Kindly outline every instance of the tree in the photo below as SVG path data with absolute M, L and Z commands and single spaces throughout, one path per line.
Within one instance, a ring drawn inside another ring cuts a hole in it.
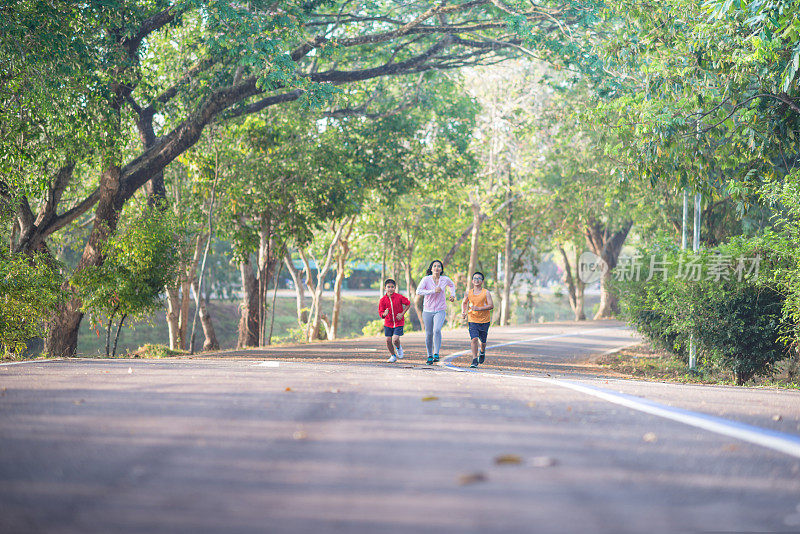
M 163 305 L 160 298 L 164 288 L 175 276 L 179 259 L 179 234 L 175 234 L 175 221 L 164 212 L 151 207 L 121 229 L 108 240 L 104 250 L 105 260 L 101 266 L 85 269 L 72 281 L 82 299 L 84 309 L 99 318 L 101 314 L 107 319 L 106 356 L 114 356 L 120 331 L 126 318 L 145 317 Z M 110 338 L 113 322 L 119 317 L 113 348 L 110 347 Z
M 57 101 L 81 100 L 88 89 L 92 97 L 80 113 L 53 112 L 45 118 L 49 125 L 66 116 L 66 146 L 83 147 L 82 138 L 69 132 L 70 128 L 84 132 L 89 146 L 97 146 L 94 159 L 77 151 L 61 150 L 55 159 L 63 163 L 38 166 L 49 171 L 34 175 L 47 195 L 35 213 L 29 198 L 20 204 L 16 250 L 35 250 L 52 234 L 94 208 L 95 222 L 76 270 L 102 264 L 102 247 L 118 224 L 119 212 L 145 183 L 152 197 L 164 196 L 163 170 L 198 140 L 207 125 L 297 100 L 312 108 L 330 100 L 339 85 L 387 76 L 455 68 L 483 61 L 496 61 L 524 42 L 518 33 L 530 35 L 560 30 L 567 26 L 591 23 L 591 8 L 556 1 L 519 13 L 501 3 L 484 0 L 424 8 L 408 7 L 403 13 L 386 15 L 390 5 L 368 4 L 352 11 L 336 4 L 290 1 L 280 3 L 257 1 L 240 4 L 198 1 L 173 4 L 165 0 L 146 2 L 130 0 L 110 10 L 100 1 L 56 11 L 38 2 L 4 10 L 4 51 L 20 61 L 4 79 L 12 81 L 25 106 L 64 91 L 65 98 Z M 46 350 L 53 355 L 71 355 L 75 351 L 81 303 L 72 298 L 60 312 L 46 341 Z M 76 166 L 94 167 L 98 180 L 65 206 L 64 195 Z M 37 123 L 14 121 L 6 140 L 32 132 Z M 33 69 L 25 57 L 35 57 L 53 72 L 67 75 L 49 82 L 47 69 Z M 556 40 L 539 39 L 524 44 L 541 48 L 564 48 Z M 47 19 L 51 31 L 25 33 Z M 142 142 L 140 150 L 129 150 L 133 130 Z M 7 167 L 23 167 L 23 157 L 7 161 Z M 7 191 L 14 186 L 4 179 L 0 190 Z M 17 42 L 26 42 L 28 49 L 15 48 Z M 85 115 L 101 119 L 86 123 Z M 53 47 L 50 34 L 58 37 Z M 16 175 L 26 177 L 28 168 Z

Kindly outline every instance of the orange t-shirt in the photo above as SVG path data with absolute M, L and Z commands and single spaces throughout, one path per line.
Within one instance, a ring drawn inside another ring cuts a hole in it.
M 473 311 L 471 307 L 468 313 L 468 322 L 481 323 L 487 323 L 491 321 L 491 310 L 485 310 Z M 487 297 L 487 291 L 484 287 L 479 294 L 475 295 L 474 293 L 474 289 L 470 289 L 467 294 L 469 302 L 472 306 L 485 306 L 488 304 Z

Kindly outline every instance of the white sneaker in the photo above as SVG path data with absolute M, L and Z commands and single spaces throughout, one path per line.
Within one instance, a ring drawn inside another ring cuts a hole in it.
M 397 357 L 395 355 L 391 355 L 387 361 L 387 363 L 393 363 L 397 361 Z
M 397 358 L 402 359 L 404 356 L 404 351 L 402 346 L 398 346 L 397 348 L 396 346 Z

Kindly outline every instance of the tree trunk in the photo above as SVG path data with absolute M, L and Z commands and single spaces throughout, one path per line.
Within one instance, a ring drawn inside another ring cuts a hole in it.
M 568 299 L 576 321 L 581 321 L 586 320 L 584 309 L 584 291 L 585 285 L 581 279 L 573 276 L 572 269 L 568 256 L 563 246 L 558 245 L 558 249 L 561 255 L 565 265 L 565 279 L 568 289 Z M 577 257 L 576 258 L 576 269 L 578 268 Z
M 180 285 L 180 276 L 174 287 L 167 287 L 166 291 L 167 295 L 167 305 L 166 322 L 168 327 L 169 341 L 170 350 L 180 350 L 179 341 L 179 328 L 180 306 L 180 293 L 179 289 Z
M 120 170 L 118 166 L 111 166 L 102 173 L 100 180 L 100 198 L 97 204 L 93 228 L 76 269 L 76 273 L 87 267 L 101 265 L 103 260 L 102 249 L 109 237 L 116 229 L 119 218 L 119 209 L 117 205 L 117 199 L 120 182 Z M 47 354 L 53 357 L 70 357 L 76 355 L 79 328 L 84 314 L 81 311 L 81 301 L 73 295 L 64 305 L 57 307 L 50 322 L 44 349 Z M 68 282 L 65 282 L 64 290 L 69 290 Z
M 604 223 L 597 221 L 590 221 L 586 226 L 585 233 L 588 245 L 592 251 L 606 263 L 607 269 L 601 279 L 601 298 L 600 307 L 594 317 L 595 320 L 612 317 L 619 312 L 618 298 L 610 291 L 611 270 L 616 267 L 622 247 L 632 226 L 633 221 L 626 221 L 619 230 L 612 233 Z
M 114 341 L 113 348 L 111 355 L 112 358 L 115 357 L 119 338 L 124 322 L 128 314 L 122 314 L 120 321 L 117 328 Z
M 341 291 L 345 274 L 347 258 L 350 252 L 349 239 L 352 233 L 355 218 L 351 218 L 348 229 L 339 242 L 339 249 L 337 257 L 337 272 L 334 289 L 334 296 L 333 311 L 331 321 L 331 327 L 328 333 L 328 340 L 336 339 L 338 335 L 338 328 L 341 310 Z
M 288 250 L 284 255 L 284 263 L 292 278 L 296 296 L 296 304 L 297 320 L 299 325 L 303 325 L 302 311 L 304 306 L 304 301 L 305 285 L 301 277 L 301 272 L 295 268 Z
M 469 196 L 471 203 L 471 207 L 473 215 L 473 221 L 471 233 L 470 258 L 466 275 L 466 291 L 471 290 L 471 278 L 477 267 L 480 228 L 482 221 L 480 205 L 474 193 L 470 192 Z
M 411 309 L 415 312 L 408 315 L 414 330 L 423 331 L 425 330 L 422 320 L 422 295 L 417 295 L 417 284 L 411 274 L 411 264 L 410 261 L 405 264 L 406 286 L 408 289 L 408 298 L 411 302 Z
M 333 222 L 331 226 L 331 231 L 335 231 L 332 241 L 328 248 L 324 265 L 321 269 L 319 263 L 315 261 L 318 271 L 314 288 L 308 287 L 312 294 L 312 307 L 307 334 L 307 338 L 309 341 L 318 339 L 320 330 L 322 293 L 324 286 L 324 280 L 330 269 L 333 259 L 335 247 L 337 247 L 343 231 L 350 218 L 348 218 L 338 226 Z M 310 272 L 310 268 L 305 254 L 302 249 L 300 251 L 306 270 Z
M 200 258 L 202 246 L 202 235 L 198 234 L 195 240 L 195 250 L 191 261 L 186 267 L 185 275 L 181 281 L 181 299 L 178 335 L 181 350 L 189 350 L 188 326 L 190 321 L 191 289 L 196 276 L 196 271 Z
M 254 274 L 248 256 L 244 261 L 240 262 L 240 271 L 242 282 L 242 291 L 243 295 L 240 307 L 241 312 L 239 326 L 238 340 L 237 344 L 238 348 L 257 346 L 258 340 L 258 295 L 256 278 Z
M 503 292 L 500 325 L 508 325 L 510 321 L 510 306 L 511 284 L 512 253 L 513 237 L 513 201 L 511 195 L 511 174 L 509 170 L 508 177 L 509 181 L 506 193 L 506 215 L 505 234 Z
M 205 299 L 201 298 L 199 301 L 199 316 L 204 335 L 203 351 L 219 350 L 220 346 L 217 338 L 210 313 L 209 313 Z M 198 294 L 199 288 L 196 279 L 192 284 L 193 289 L 197 295 Z
M 270 216 L 263 213 L 260 217 L 259 242 L 257 269 L 258 274 L 257 278 L 258 284 L 258 307 L 257 314 L 259 327 L 258 332 L 258 346 L 264 346 L 266 339 L 266 334 L 265 330 L 266 320 L 266 299 L 270 265 L 272 244 L 271 229 L 271 220 Z

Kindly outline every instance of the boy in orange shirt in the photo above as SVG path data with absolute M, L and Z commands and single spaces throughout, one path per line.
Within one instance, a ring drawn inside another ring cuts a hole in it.
M 489 291 L 483 288 L 484 278 L 483 273 L 477 271 L 473 274 L 472 281 L 473 288 L 468 291 L 462 302 L 462 318 L 468 319 L 468 327 L 471 340 L 471 349 L 473 360 L 470 367 L 475 368 L 485 360 L 486 343 L 493 305 L 492 297 Z
M 403 358 L 403 349 L 400 343 L 400 338 L 403 334 L 405 312 L 410 308 L 410 300 L 396 292 L 396 282 L 392 279 L 387 279 L 384 284 L 384 288 L 387 293 L 379 300 L 379 313 L 380 317 L 384 318 L 384 331 L 387 347 L 390 353 L 390 356 L 387 362 L 392 363 L 396 362 L 398 358 Z

